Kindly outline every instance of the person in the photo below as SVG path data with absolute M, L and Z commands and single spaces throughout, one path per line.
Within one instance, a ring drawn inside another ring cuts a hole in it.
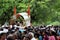
M 57 33 L 60 37 L 60 28 L 58 28 Z
M 34 36 L 34 33 L 30 32 L 29 31 L 29 36 L 30 40 L 36 40 Z
M 14 40 L 19 40 L 17 34 L 13 34 L 13 36 Z
M 57 36 L 57 40 L 60 40 L 60 36 Z
M 55 32 L 51 31 L 50 32 L 49 40 L 56 40 L 54 34 L 53 33 Z
M 43 40 L 48 40 L 48 36 L 45 30 L 43 33 Z
M 30 40 L 28 35 L 25 35 L 23 38 L 23 40 Z
M 8 40 L 14 40 L 13 35 L 9 35 L 7 39 Z
M 0 40 L 6 40 L 6 33 L 1 33 L 0 36 Z
M 38 34 L 35 34 L 34 36 L 36 40 L 38 40 Z
M 43 40 L 42 32 L 39 32 L 39 40 Z

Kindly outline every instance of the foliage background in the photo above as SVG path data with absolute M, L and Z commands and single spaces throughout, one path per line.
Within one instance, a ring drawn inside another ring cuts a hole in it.
M 8 23 L 10 18 L 13 14 L 13 10 L 15 5 L 17 9 L 17 13 L 22 12 L 26 12 L 29 4 L 30 6 L 31 16 L 31 20 L 33 25 L 42 25 L 40 24 L 48 25 L 49 24 L 60 25 L 60 0 L 0 0 L 0 24 L 4 24 L 7 20 Z

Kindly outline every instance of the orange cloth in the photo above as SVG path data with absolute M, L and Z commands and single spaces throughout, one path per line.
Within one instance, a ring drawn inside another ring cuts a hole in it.
M 16 15 L 16 5 L 14 8 L 14 14 L 12 15 Z

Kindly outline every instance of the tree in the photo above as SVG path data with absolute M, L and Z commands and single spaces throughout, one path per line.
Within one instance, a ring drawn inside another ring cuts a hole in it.
M 0 0 L 0 23 L 5 23 L 3 22 L 8 21 L 8 23 L 10 18 L 13 14 L 13 10 L 15 5 L 17 9 L 17 13 L 22 12 L 26 12 L 28 7 L 28 5 L 30 5 L 31 13 L 31 19 L 32 23 L 37 23 L 34 25 L 39 24 L 45 24 L 46 25 L 53 22 L 58 21 L 60 22 L 60 18 L 59 20 L 60 16 L 60 7 L 59 9 L 60 5 L 59 7 L 60 3 L 60 0 Z

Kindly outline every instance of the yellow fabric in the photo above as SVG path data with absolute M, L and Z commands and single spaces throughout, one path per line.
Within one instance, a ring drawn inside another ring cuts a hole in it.
M 38 40 L 38 38 L 35 39 Z

